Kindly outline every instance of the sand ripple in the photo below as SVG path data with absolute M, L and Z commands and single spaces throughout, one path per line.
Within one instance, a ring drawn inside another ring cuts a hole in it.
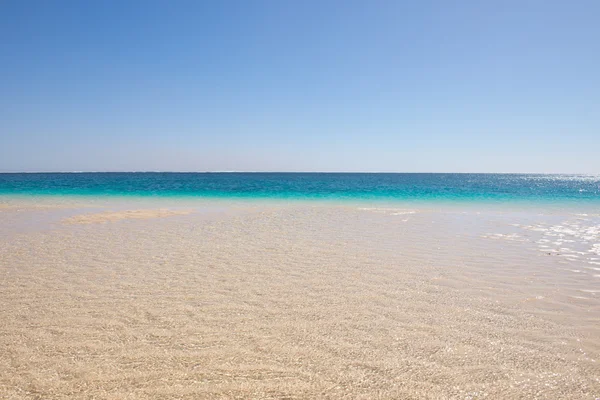
M 280 207 L 254 206 L 244 211 L 211 215 L 196 213 L 180 218 L 159 218 L 183 213 L 141 210 L 81 215 L 67 223 L 7 237 L 0 250 L 0 399 L 313 399 L 401 399 L 488 398 L 592 399 L 600 396 L 600 285 L 583 272 L 587 264 L 583 257 L 570 259 L 538 251 L 536 240 L 558 241 L 560 236 L 544 236 L 545 232 L 568 235 L 548 227 L 563 225 L 564 218 L 488 212 L 417 211 L 405 222 L 392 214 L 401 211 L 369 212 L 345 206 L 287 206 Z M 591 231 L 580 228 L 581 236 L 569 239 L 580 240 Z M 544 227 L 544 231 L 524 229 L 520 226 Z M 128 223 L 98 223 L 126 219 Z

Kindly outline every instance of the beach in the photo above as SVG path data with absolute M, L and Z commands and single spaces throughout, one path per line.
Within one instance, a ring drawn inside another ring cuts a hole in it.
M 0 303 L 0 397 L 4 399 L 173 399 L 178 398 L 330 399 L 549 398 L 590 399 L 600 397 L 600 217 L 593 209 L 496 207 L 488 205 L 431 205 L 301 201 L 215 201 L 199 199 L 182 202 L 127 199 L 107 200 L 49 198 L 33 201 L 15 198 L 0 207 Z
M 7 1 L 0 1 L 0 381 L 0 400 L 600 400 L 600 0 L 570 1 L 134 1 Z

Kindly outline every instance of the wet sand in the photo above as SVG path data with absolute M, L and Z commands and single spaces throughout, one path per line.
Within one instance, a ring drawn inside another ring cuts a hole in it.
M 234 398 L 297 399 L 313 398 L 350 399 L 494 398 L 591 399 L 600 397 L 600 214 L 575 210 L 515 210 L 467 207 L 430 208 L 316 203 L 230 205 L 199 204 L 197 208 L 123 204 L 116 208 L 96 202 L 86 209 L 82 204 L 35 207 L 26 203 L 5 205 L 0 210 L 0 399 L 230 399 Z

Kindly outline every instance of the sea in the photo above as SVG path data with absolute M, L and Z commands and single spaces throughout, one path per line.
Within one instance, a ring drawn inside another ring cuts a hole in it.
M 0 398 L 138 398 L 373 399 L 600 399 L 600 175 L 348 173 L 122 173 L 0 173 Z
M 421 202 L 473 202 L 547 204 L 561 204 L 575 206 L 600 206 L 600 175 L 532 174 L 412 173 L 194 173 L 159 172 L 100 172 L 92 173 L 0 173 L 0 196 L 116 196 L 256 199 L 313 200 L 396 201 Z

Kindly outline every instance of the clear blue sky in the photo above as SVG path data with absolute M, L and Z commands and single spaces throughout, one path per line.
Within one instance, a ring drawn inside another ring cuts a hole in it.
M 215 170 L 326 171 L 572 172 L 600 173 L 600 0 L 433 1 L 83 1 L 4 0 L 0 4 L 0 171 L 176 170 L 195 171 Z

